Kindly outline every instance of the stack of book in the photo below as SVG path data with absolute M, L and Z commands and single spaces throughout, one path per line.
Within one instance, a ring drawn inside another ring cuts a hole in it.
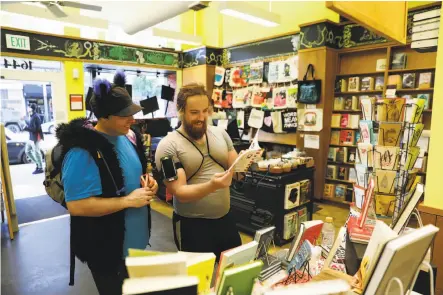
M 417 13 L 413 16 L 412 33 L 411 40 L 412 38 L 411 48 L 418 50 L 436 50 L 438 42 L 438 36 L 440 24 L 441 8 L 434 8 L 433 9 L 419 13 Z

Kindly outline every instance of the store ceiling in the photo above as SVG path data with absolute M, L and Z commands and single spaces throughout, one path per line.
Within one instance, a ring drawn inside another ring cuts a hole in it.
M 163 22 L 176 16 L 188 10 L 188 5 L 192 3 L 191 1 L 94 1 L 92 4 L 102 6 L 102 11 L 98 12 L 86 10 L 81 10 L 79 16 L 77 11 L 67 8 L 63 8 L 69 17 L 61 18 L 57 18 L 44 7 L 27 3 L 2 3 L 1 10 L 38 17 L 67 22 L 94 27 L 107 28 L 107 22 L 120 24 L 124 30 L 128 32 L 140 29 L 145 29 Z M 86 1 L 78 1 L 76 2 L 91 3 Z

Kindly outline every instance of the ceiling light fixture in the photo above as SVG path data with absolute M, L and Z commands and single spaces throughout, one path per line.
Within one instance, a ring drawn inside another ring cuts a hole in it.
M 280 25 L 280 15 L 258 8 L 243 2 L 237 1 L 225 1 L 220 3 L 219 10 L 220 13 L 234 17 L 254 23 L 262 25 L 268 27 L 275 27 Z
M 174 41 L 178 43 L 194 45 L 201 45 L 203 41 L 201 37 L 183 33 L 181 32 L 166 30 L 154 27 L 153 29 L 152 27 L 152 35 L 157 37 L 166 38 L 172 41 Z

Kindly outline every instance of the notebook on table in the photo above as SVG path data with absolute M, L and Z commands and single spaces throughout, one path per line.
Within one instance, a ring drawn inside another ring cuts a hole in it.
M 197 295 L 198 278 L 190 276 L 167 276 L 165 277 L 155 277 L 133 278 L 125 279 L 123 284 L 122 291 L 123 295 L 193 295 Z

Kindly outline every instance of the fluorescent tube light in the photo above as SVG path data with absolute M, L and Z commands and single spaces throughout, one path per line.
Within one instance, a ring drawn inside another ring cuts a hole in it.
M 201 45 L 203 41 L 201 37 L 174 31 L 161 29 L 159 28 L 154 27 L 153 29 L 152 27 L 152 35 L 157 37 L 166 38 L 169 40 L 174 41 L 178 43 L 194 45 Z
M 280 25 L 280 15 L 258 8 L 243 2 L 237 2 L 225 1 L 220 3 L 219 10 L 220 13 L 258 24 L 268 27 L 275 27 Z

